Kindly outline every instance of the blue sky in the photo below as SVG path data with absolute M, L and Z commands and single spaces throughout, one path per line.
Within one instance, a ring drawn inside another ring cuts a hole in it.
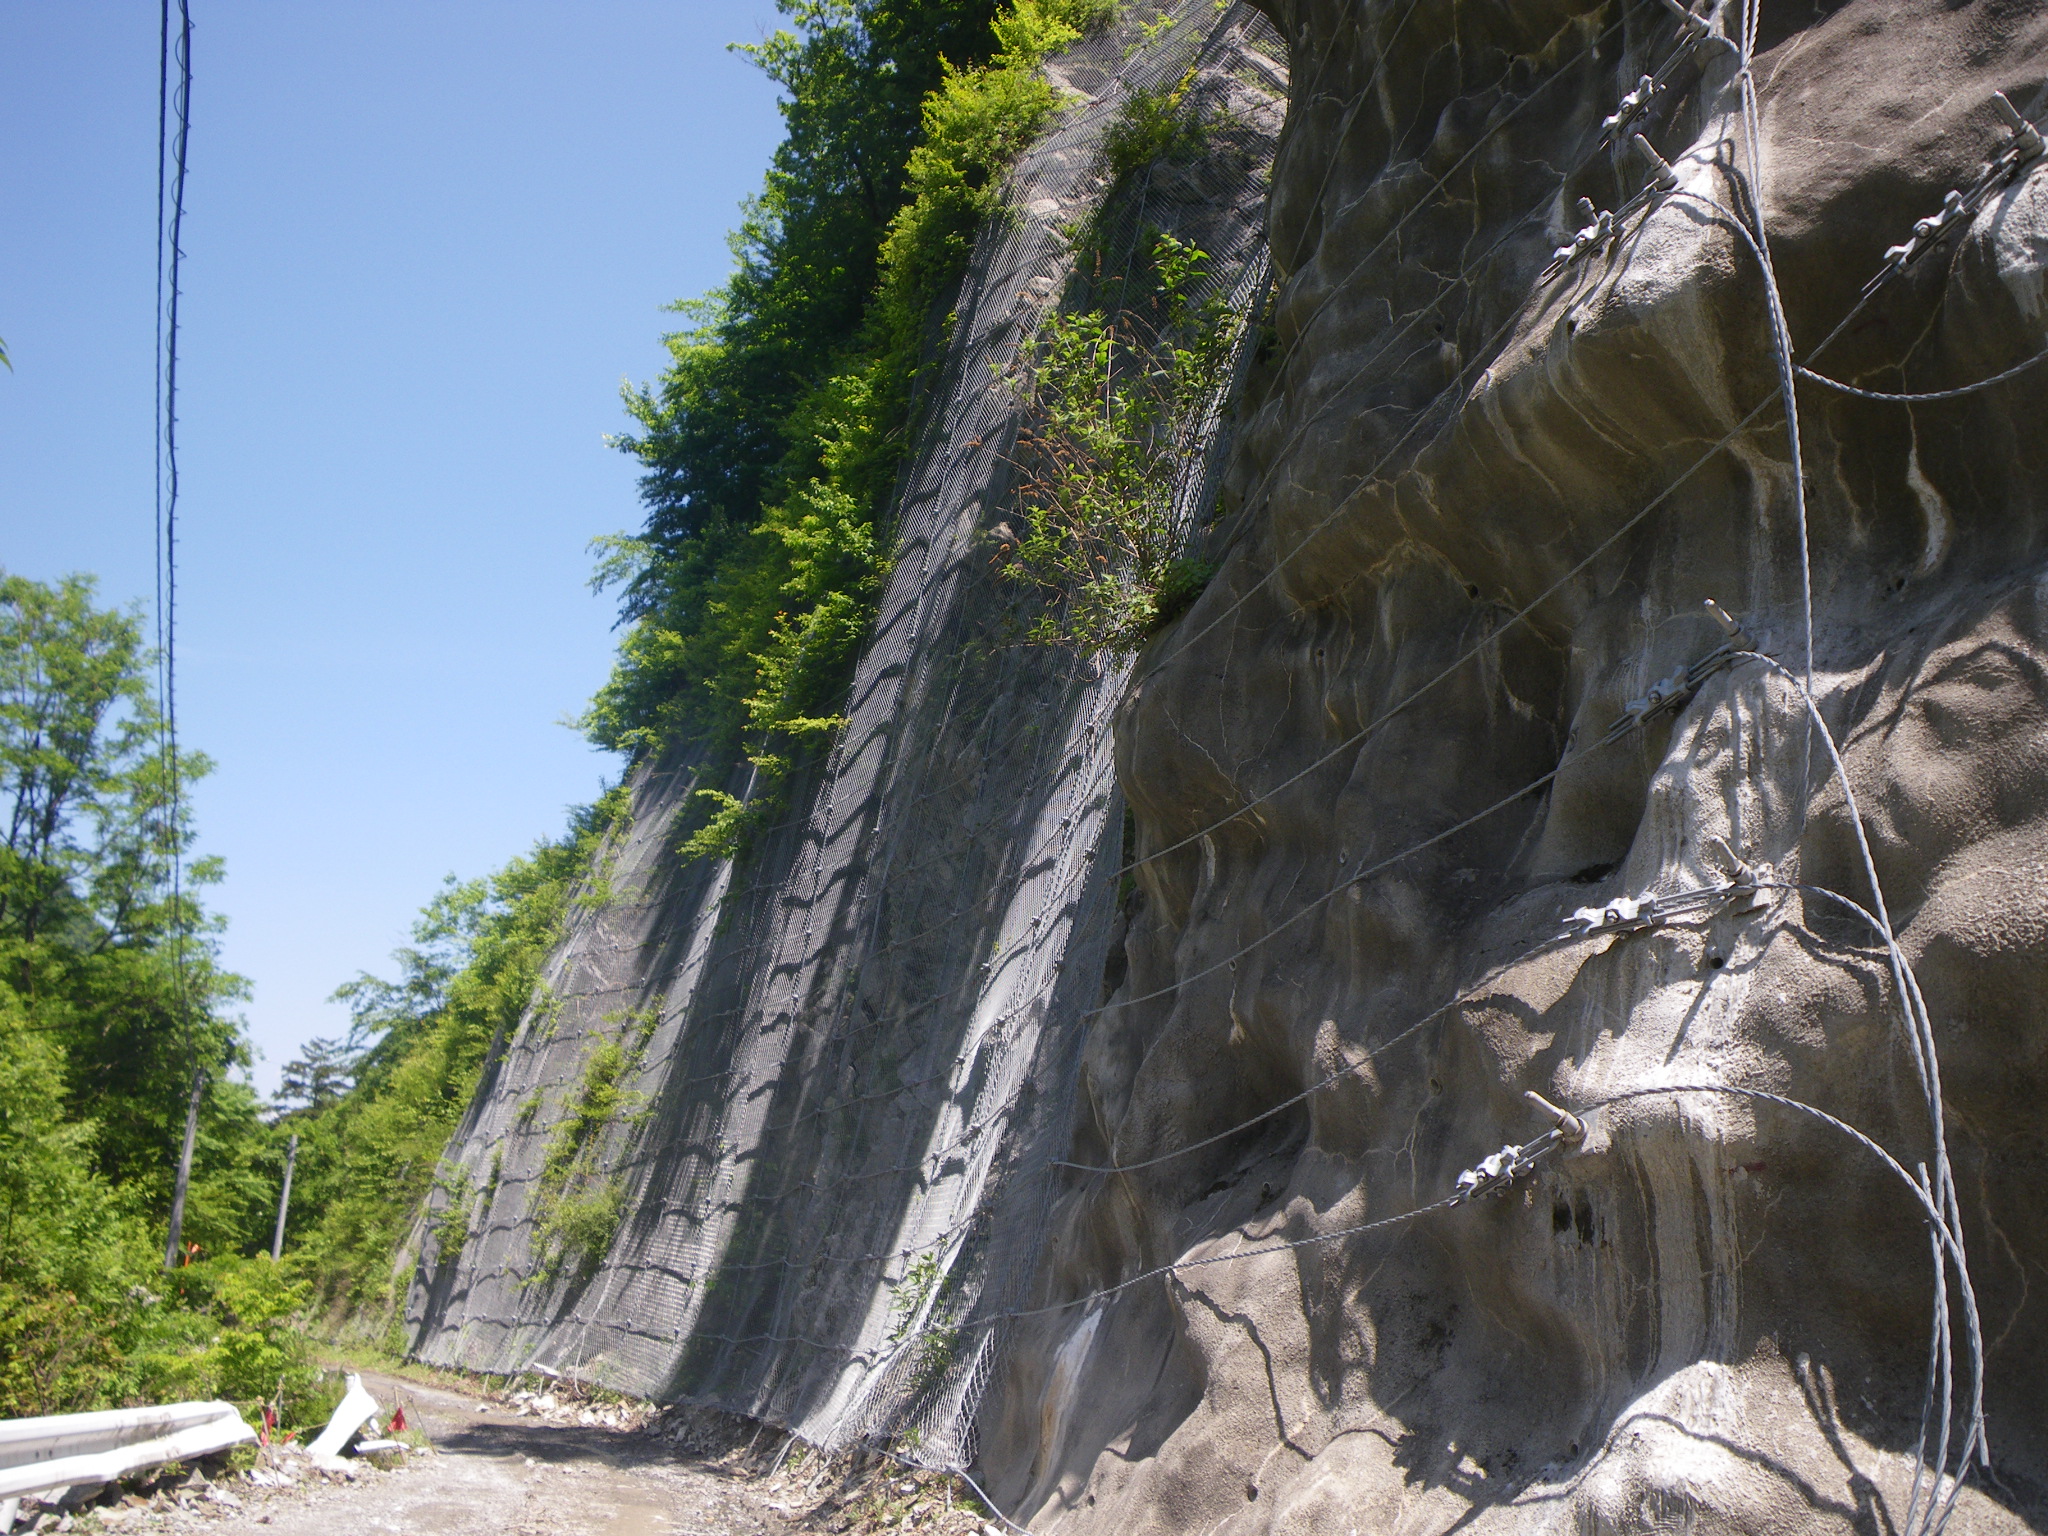
M 587 591 L 589 538 L 638 525 L 634 465 L 601 440 L 624 426 L 617 388 L 659 372 L 665 303 L 721 281 L 738 200 L 756 189 L 781 129 L 772 85 L 724 44 L 756 39 L 779 21 L 770 0 L 511 0 L 317 5 L 298 0 L 196 0 L 181 385 L 180 722 L 183 739 L 219 763 L 195 794 L 204 851 L 225 857 L 226 962 L 255 985 L 247 1014 L 266 1091 L 303 1040 L 347 1027 L 327 994 L 361 969 L 379 970 L 445 874 L 479 874 L 562 827 L 566 807 L 591 799 L 617 765 L 560 724 L 602 680 L 613 642 L 611 601 Z M 88 570 L 123 604 L 152 594 L 152 415 L 157 6 L 125 0 L 0 0 L 0 324 L 15 370 L 0 374 L 0 567 L 42 579 Z

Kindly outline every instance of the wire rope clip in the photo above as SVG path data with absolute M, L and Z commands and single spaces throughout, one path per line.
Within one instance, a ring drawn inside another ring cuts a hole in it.
M 1653 98 L 1662 87 L 1652 75 L 1644 74 L 1640 78 L 1635 88 L 1623 98 L 1616 112 L 1603 120 L 1603 131 L 1612 139 L 1629 127 L 1646 112 Z
M 1679 178 L 1673 167 L 1663 158 L 1639 130 L 1631 135 L 1629 142 L 1648 163 L 1652 171 L 1652 178 L 1649 186 L 1659 192 L 1671 192 L 1679 186 Z
M 1458 1175 L 1450 1204 L 1459 1204 L 1507 1185 L 1522 1168 L 1525 1148 L 1514 1144 L 1508 1144 Z
M 1615 219 L 1611 211 L 1597 210 L 1590 199 L 1582 196 L 1577 200 L 1577 212 L 1585 222 L 1568 244 L 1556 248 L 1542 275 L 1544 281 L 1554 278 L 1595 250 L 1604 246 L 1613 234 Z
M 1650 927 L 1654 919 L 1653 903 L 1629 897 L 1621 897 L 1600 907 L 1582 907 L 1573 912 L 1569 921 L 1583 925 L 1578 936 L 1583 937 L 1602 930 L 1624 931 Z
M 1585 1140 L 1587 1128 L 1582 1118 L 1552 1103 L 1534 1090 L 1525 1090 L 1521 1097 L 1534 1109 L 1553 1120 L 1559 1140 L 1568 1145 L 1577 1145 Z

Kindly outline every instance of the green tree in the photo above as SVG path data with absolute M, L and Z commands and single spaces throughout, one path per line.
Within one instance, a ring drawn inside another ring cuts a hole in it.
M 614 440 L 642 461 L 647 523 L 639 537 L 601 540 L 596 586 L 622 585 L 625 634 L 614 670 L 584 719 L 599 744 L 639 755 L 689 740 L 713 770 L 744 771 L 744 790 L 705 788 L 683 855 L 731 854 L 777 805 L 786 776 L 840 724 L 836 709 L 887 572 L 882 516 L 912 429 L 916 382 L 944 339 L 944 297 L 963 269 L 976 228 L 991 214 L 1002 171 L 1057 109 L 1038 64 L 1114 10 L 1108 0 L 1011 0 L 1001 7 L 906 0 L 786 0 L 799 26 L 747 51 L 785 88 L 789 134 L 735 241 L 736 273 L 716 294 L 677 306 L 691 323 L 667 338 L 672 364 L 655 387 L 626 392 L 639 432 Z
M 353 1010 L 355 1043 L 367 1042 L 354 1090 L 324 1110 L 287 1114 L 277 1128 L 302 1135 L 289 1243 L 300 1250 L 316 1276 L 315 1299 L 332 1319 L 379 1333 L 394 1320 L 410 1273 L 405 1243 L 415 1215 L 433 1186 L 447 1140 L 468 1108 L 495 1052 L 529 1010 L 549 1007 L 541 971 L 578 904 L 605 900 L 604 856 L 628 800 L 621 788 L 576 815 L 568 832 L 482 880 L 449 883 L 422 913 L 411 947 L 399 951 L 400 975 L 394 982 L 361 975 L 337 994 Z
M 306 1042 L 300 1055 L 282 1068 L 276 1102 L 283 1106 L 318 1111 L 338 1102 L 352 1084 L 355 1060 L 344 1041 L 316 1037 Z
M 230 1073 L 248 1054 L 238 1023 L 223 1012 L 242 984 L 216 966 L 217 926 L 195 895 L 220 877 L 217 862 L 190 859 L 192 830 L 180 787 L 207 770 L 199 755 L 171 756 L 148 682 L 154 664 L 135 614 L 98 606 L 88 577 L 45 584 L 0 572 L 0 1121 L 0 1415 L 56 1412 L 129 1401 L 274 1391 L 278 1377 L 311 1381 L 286 1318 L 297 1294 L 289 1280 L 240 1252 L 263 1243 L 280 1160 L 251 1086 Z M 193 1067 L 208 1074 L 185 1231 L 209 1258 L 167 1277 L 158 1269 L 163 1218 Z
M 170 751 L 148 680 L 154 664 L 135 613 L 97 607 L 92 578 L 74 575 L 52 585 L 0 572 L 0 956 L 0 983 L 15 993 L 31 1027 L 52 1034 L 63 1048 L 65 1095 L 74 1117 L 98 1125 L 92 1144 L 97 1170 L 113 1184 L 139 1191 L 150 1210 L 165 1210 L 191 1073 L 197 1067 L 211 1074 L 194 1186 L 223 1181 L 195 1196 L 204 1213 L 191 1232 L 207 1248 L 235 1248 L 254 1238 L 250 1163 L 261 1137 L 254 1098 L 226 1075 L 250 1059 L 239 1025 L 224 1010 L 246 993 L 243 981 L 217 967 L 218 922 L 201 907 L 197 895 L 222 877 L 218 860 L 192 857 L 193 828 L 183 788 L 211 770 L 204 755 Z M 173 859 L 182 863 L 182 881 L 172 881 Z

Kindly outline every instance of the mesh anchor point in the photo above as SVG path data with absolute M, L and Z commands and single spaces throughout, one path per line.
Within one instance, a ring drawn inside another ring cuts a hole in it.
M 1567 1145 L 1577 1145 L 1583 1142 L 1587 1133 L 1587 1128 L 1582 1118 L 1552 1103 L 1534 1090 L 1524 1090 L 1523 1098 L 1531 1107 L 1554 1121 L 1559 1140 Z
M 1703 600 L 1705 610 L 1721 629 L 1731 645 L 1744 650 L 1755 649 L 1753 639 L 1739 621 L 1713 599 L 1708 598 Z
M 1679 186 L 1679 178 L 1675 170 L 1656 150 L 1640 131 L 1631 135 L 1629 142 L 1651 167 L 1652 175 L 1651 185 L 1658 191 L 1667 192 L 1674 190 Z

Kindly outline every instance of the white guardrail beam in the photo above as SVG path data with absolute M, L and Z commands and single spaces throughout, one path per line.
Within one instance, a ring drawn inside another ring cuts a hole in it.
M 0 1502 L 73 1485 L 109 1483 L 146 1467 L 205 1456 L 257 1437 L 230 1402 L 212 1401 L 0 1421 Z

